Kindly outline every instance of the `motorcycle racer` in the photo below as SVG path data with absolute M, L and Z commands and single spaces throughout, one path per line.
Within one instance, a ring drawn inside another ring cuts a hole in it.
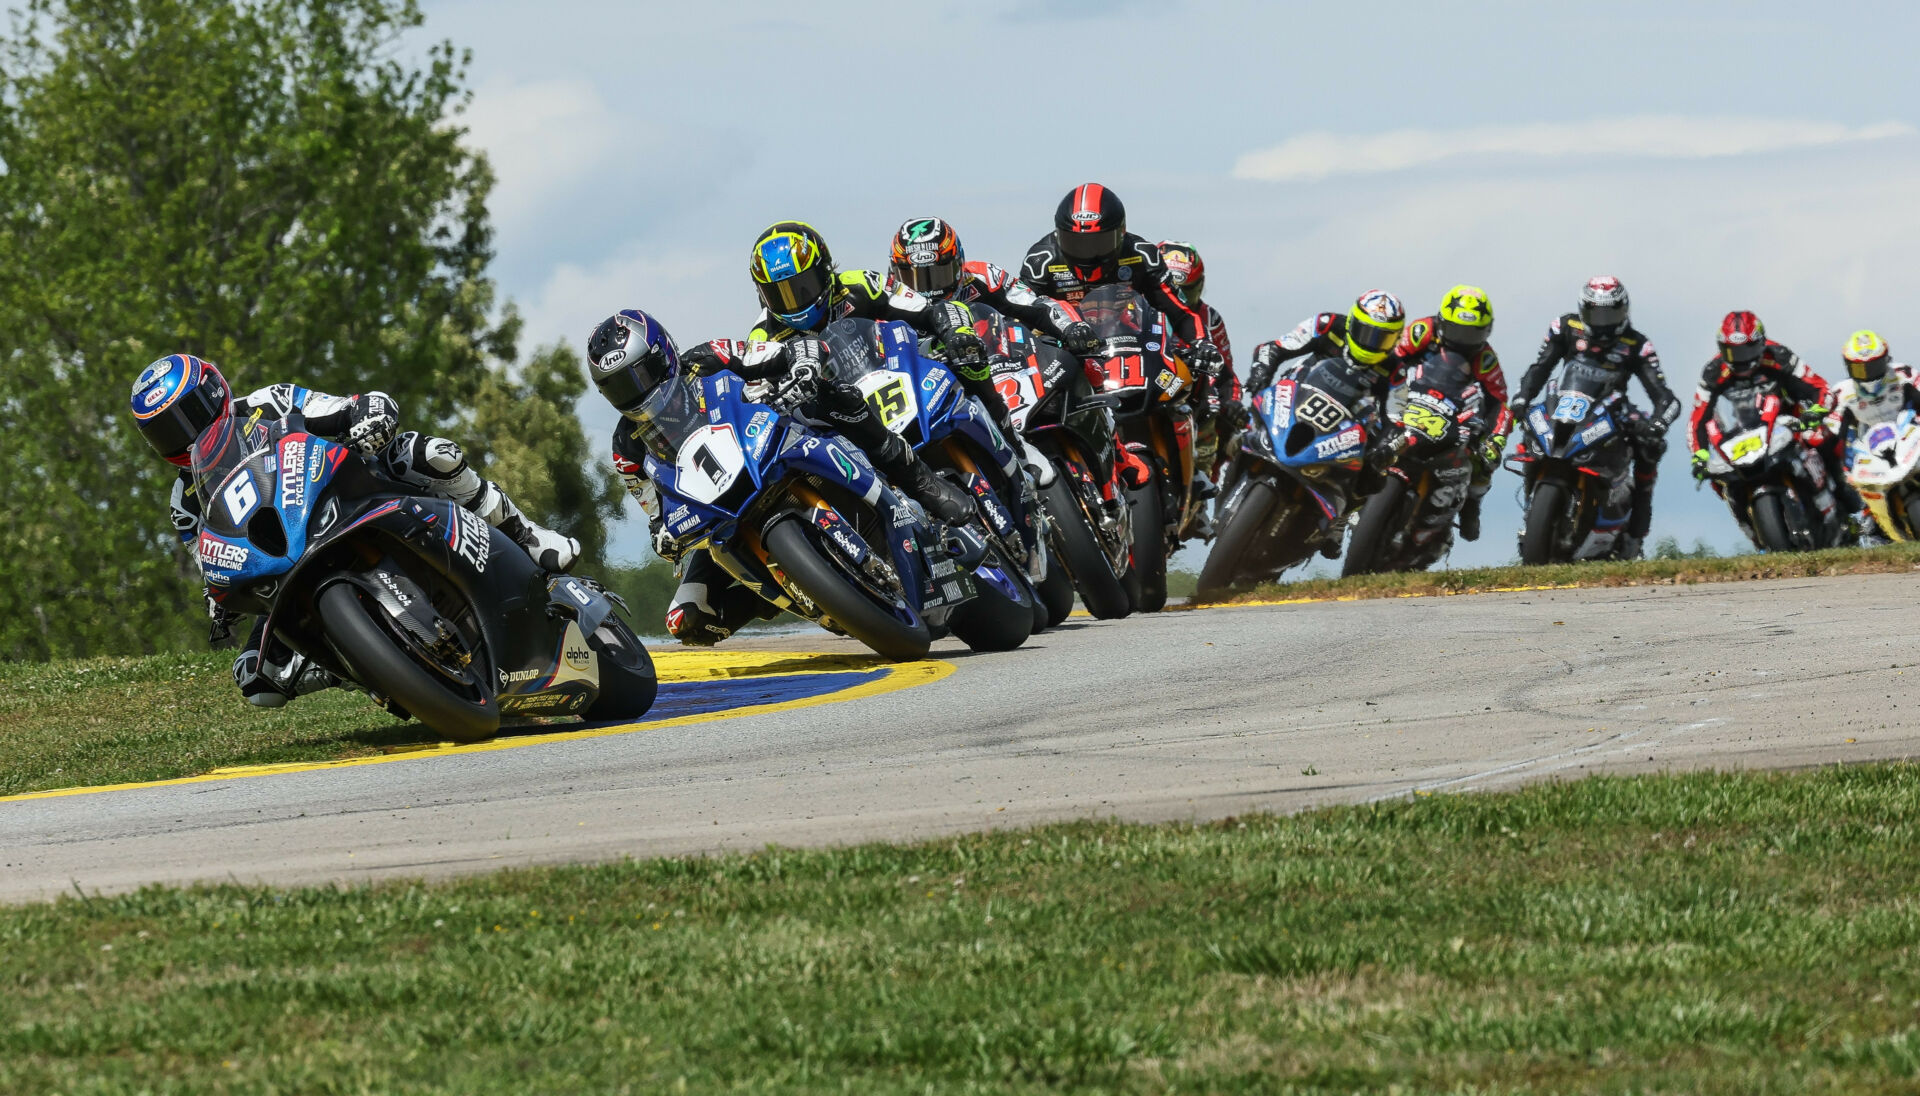
M 191 468 L 195 448 L 223 434 L 226 420 L 282 417 L 299 411 L 310 434 L 347 446 L 389 479 L 465 507 L 518 542 L 541 567 L 551 571 L 569 570 L 581 551 L 577 540 L 531 522 L 497 485 L 478 476 L 456 442 L 414 431 L 399 432 L 399 406 L 380 391 L 341 397 L 286 383 L 272 385 L 236 399 L 218 367 L 191 354 L 175 353 L 149 364 L 132 385 L 131 408 L 137 429 L 160 456 L 180 469 L 170 496 L 172 525 L 183 544 L 191 545 L 199 535 L 203 510 Z M 339 684 L 333 677 L 264 632 L 267 621 L 262 616 L 232 667 L 234 681 L 249 704 L 259 707 L 280 707 L 293 697 Z M 212 643 L 229 638 L 235 618 L 218 601 L 225 593 L 207 587 Z
M 1466 541 L 1478 540 L 1482 502 L 1498 466 L 1514 419 L 1507 408 L 1508 388 L 1498 356 L 1488 342 L 1493 325 L 1493 312 L 1488 295 L 1480 287 L 1462 284 L 1448 290 L 1437 314 L 1409 321 L 1395 347 L 1392 386 L 1400 387 L 1410 369 L 1426 356 L 1446 349 L 1462 355 L 1483 390 L 1483 419 L 1473 449 L 1473 467 L 1468 496 L 1456 517 L 1461 536 Z
M 1827 428 L 1843 446 L 1851 431 L 1862 423 L 1891 421 L 1902 409 L 1920 410 L 1920 392 L 1913 367 L 1892 359 L 1890 346 L 1872 329 L 1854 332 L 1842 350 L 1849 376 L 1831 387 L 1832 409 L 1827 419 Z M 1862 545 L 1873 546 L 1888 543 L 1877 522 L 1871 522 L 1861 534 Z
M 966 393 L 980 399 L 998 424 L 1008 429 L 1008 411 L 992 381 L 984 344 L 973 328 L 973 318 L 966 304 L 956 300 L 933 301 L 903 284 L 892 284 L 877 271 L 837 269 L 824 238 L 809 223 L 785 220 L 769 227 L 755 240 L 750 257 L 750 273 L 763 307 L 748 338 L 752 342 L 776 342 L 822 331 L 831 321 L 851 316 L 880 321 L 901 321 L 935 340 Z M 877 434 L 868 439 L 850 435 L 855 443 L 881 442 Z M 870 414 L 874 429 L 885 431 Z
M 959 236 L 950 224 L 937 217 L 912 218 L 901 225 L 891 241 L 889 261 L 889 290 L 900 285 L 936 303 L 954 300 L 970 305 L 978 303 L 1058 339 L 1069 352 L 1082 356 L 1098 348 L 1098 339 L 1074 305 L 1037 294 L 1034 290 L 991 262 L 966 260 Z
M 1625 406 L 1624 425 L 1632 437 L 1634 486 L 1627 528 L 1617 551 L 1620 558 L 1637 559 L 1650 529 L 1653 496 L 1659 460 L 1666 450 L 1665 431 L 1678 417 L 1682 405 L 1668 386 L 1651 340 L 1630 324 L 1629 295 L 1617 276 L 1601 275 L 1588 280 L 1580 294 L 1578 310 L 1552 321 L 1534 362 L 1527 368 L 1509 411 L 1518 420 L 1547 382 L 1555 365 L 1581 353 L 1615 376 L 1619 396 Z M 1654 406 L 1650 414 L 1642 414 L 1625 396 L 1628 379 L 1637 376 Z
M 1215 485 L 1221 440 L 1239 430 L 1245 423 L 1247 414 L 1235 370 L 1230 341 L 1221 313 L 1204 300 L 1205 264 L 1198 250 L 1189 242 L 1161 241 L 1158 245 L 1167 268 L 1166 282 L 1180 299 L 1205 317 L 1207 338 L 1221 358 L 1216 375 L 1197 374 L 1191 400 L 1194 410 L 1195 498 L 1203 500 L 1218 493 Z M 1210 525 L 1201 512 L 1202 536 L 1210 536 Z
M 1370 385 L 1373 398 L 1364 423 L 1369 439 L 1385 439 L 1386 408 L 1396 373 L 1393 352 L 1406 327 L 1405 310 L 1396 294 L 1372 289 L 1360 295 L 1347 314 L 1324 312 L 1304 320 L 1280 340 L 1266 342 L 1256 348 L 1249 383 L 1255 393 L 1266 390 L 1288 361 L 1333 357 L 1360 372 Z M 1370 449 L 1368 465 L 1354 491 L 1356 500 L 1370 494 L 1379 487 L 1377 462 L 1390 450 L 1381 446 Z M 1327 527 L 1320 550 L 1328 559 L 1339 558 L 1346 523 L 1334 522 Z
M 1208 338 L 1206 317 L 1174 291 L 1167 281 L 1168 269 L 1157 246 L 1127 230 L 1124 205 L 1115 193 L 1099 184 L 1089 183 L 1076 187 L 1057 206 L 1054 230 L 1032 244 L 1022 264 L 1021 279 L 1037 293 L 1075 304 L 1096 286 L 1118 283 L 1129 284 L 1168 319 L 1174 333 L 1190 350 L 1190 364 L 1197 373 L 1213 374 L 1223 361 L 1220 352 Z
M 1828 383 L 1791 349 L 1769 338 L 1759 317 L 1753 312 L 1736 310 L 1726 314 L 1715 338 L 1719 353 L 1704 366 L 1690 418 L 1688 437 L 1694 477 L 1703 480 L 1708 457 L 1704 427 L 1720 395 L 1734 383 L 1757 379 L 1779 392 L 1796 415 L 1811 424 L 1802 436 L 1806 444 L 1820 455 L 1837 498 L 1850 515 L 1856 532 L 1865 533 L 1877 528 L 1870 513 L 1845 475 L 1843 446 L 1839 432 L 1826 429 L 1825 421 L 1834 403 Z M 1715 480 L 1713 489 L 1724 497 L 1722 485 Z

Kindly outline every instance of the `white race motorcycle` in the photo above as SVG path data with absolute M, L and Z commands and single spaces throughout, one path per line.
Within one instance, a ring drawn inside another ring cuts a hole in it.
M 1857 421 L 1849 432 L 1846 457 L 1847 474 L 1883 531 L 1895 541 L 1920 540 L 1920 416 L 1911 408 L 1901 408 L 1890 421 Z

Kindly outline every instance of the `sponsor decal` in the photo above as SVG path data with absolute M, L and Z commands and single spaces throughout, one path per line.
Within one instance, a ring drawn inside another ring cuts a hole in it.
M 826 447 L 828 457 L 843 476 L 850 480 L 857 478 L 857 470 L 853 461 L 849 458 L 834 445 L 829 443 Z
M 203 533 L 198 542 L 198 556 L 203 569 L 236 570 L 244 568 L 250 555 L 250 550 L 245 545 L 228 542 Z
M 150 410 L 166 398 L 167 393 L 166 389 L 159 387 L 152 387 L 146 393 L 142 400 L 143 408 Z
M 378 571 L 377 575 L 382 584 L 403 608 L 410 608 L 414 600 L 400 588 L 391 575 L 384 571 Z
M 538 713 L 567 709 L 573 697 L 568 693 L 549 693 L 529 696 L 513 696 L 501 698 L 500 703 L 501 710 L 523 713 Z
M 532 680 L 544 676 L 540 670 L 534 669 L 526 669 L 510 671 L 503 668 L 497 671 L 502 689 L 510 684 Z
M 755 414 L 749 422 L 745 430 L 745 436 L 750 439 L 757 438 L 765 429 L 772 417 L 771 412 L 762 411 Z
M 677 534 L 698 524 L 698 517 L 686 504 L 676 504 L 674 508 L 668 512 L 666 521 L 670 531 Z
M 284 446 L 281 453 L 279 474 L 282 507 L 303 506 L 306 487 L 307 442 L 296 442 Z
M 592 664 L 593 652 L 584 643 L 577 646 L 573 645 L 566 646 L 563 656 L 568 667 L 577 671 L 584 671 Z
M 453 510 L 454 518 L 453 546 L 458 555 L 472 565 L 477 572 L 485 572 L 489 554 L 490 538 L 485 523 L 477 516 L 461 507 L 455 506 Z

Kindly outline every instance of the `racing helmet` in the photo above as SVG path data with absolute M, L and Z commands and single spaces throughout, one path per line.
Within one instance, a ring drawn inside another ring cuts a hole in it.
M 802 221 L 783 221 L 766 228 L 754 242 L 750 259 L 750 272 L 763 305 L 774 318 L 798 330 L 816 330 L 826 321 L 835 270 L 827 245 L 816 229 Z
M 1854 332 L 1843 348 L 1843 356 L 1849 376 L 1863 394 L 1877 395 L 1887 378 L 1891 363 L 1890 348 L 1883 338 L 1870 329 Z
M 1190 306 L 1198 306 L 1203 298 L 1205 278 L 1205 265 L 1197 249 L 1190 243 L 1175 241 L 1161 241 L 1158 246 L 1167 269 L 1166 280 L 1182 301 Z
M 194 444 L 232 414 L 231 388 L 215 365 L 189 354 L 172 354 L 152 362 L 138 375 L 131 390 L 131 411 L 138 430 L 157 454 L 176 466 L 187 467 Z
M 1375 367 L 1385 361 L 1405 327 L 1406 313 L 1401 301 L 1393 293 L 1371 289 L 1359 297 L 1347 316 L 1345 344 L 1347 358 L 1356 363 Z
M 1439 335 L 1443 345 L 1470 357 L 1488 342 L 1493 326 L 1494 315 L 1487 292 L 1477 286 L 1462 284 L 1451 288 L 1444 298 L 1438 314 Z
M 1720 360 L 1736 375 L 1747 375 L 1764 356 L 1767 342 L 1763 324 L 1754 312 L 1741 310 L 1729 312 L 1722 321 L 1716 338 Z
M 653 390 L 680 372 L 679 352 L 669 333 L 645 311 L 627 308 L 603 320 L 589 335 L 587 350 L 588 370 L 597 389 L 620 414 L 632 417 Z
M 890 274 L 910 289 L 935 299 L 946 299 L 957 289 L 965 261 L 961 241 L 952 226 L 940 218 L 929 217 L 912 219 L 902 224 L 893 237 L 890 253 Z
M 1617 335 L 1627 326 L 1629 315 L 1629 296 L 1622 282 L 1616 276 L 1602 275 L 1590 279 L 1581 290 L 1579 301 L 1579 316 L 1585 326 L 1596 335 L 1605 338 Z
M 1099 265 L 1118 256 L 1126 237 L 1125 206 L 1112 191 L 1098 183 L 1086 183 L 1077 187 L 1062 199 L 1056 211 L 1054 237 L 1061 254 L 1069 263 L 1083 267 Z

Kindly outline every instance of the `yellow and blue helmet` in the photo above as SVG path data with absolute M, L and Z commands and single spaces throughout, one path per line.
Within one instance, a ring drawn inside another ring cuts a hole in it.
M 1359 296 L 1347 317 L 1345 342 L 1347 357 L 1357 363 L 1376 366 L 1385 361 L 1407 323 L 1405 309 L 1397 296 L 1386 291 L 1372 290 Z
M 231 415 L 231 389 L 216 366 L 189 354 L 172 354 L 152 362 L 139 374 L 132 387 L 130 408 L 138 430 L 160 456 L 177 466 L 188 466 L 190 450 L 224 417 Z
M 754 243 L 750 259 L 750 272 L 762 303 L 773 317 L 799 330 L 814 330 L 825 322 L 834 280 L 834 267 L 827 245 L 816 229 L 804 222 L 784 220 L 765 229 Z

